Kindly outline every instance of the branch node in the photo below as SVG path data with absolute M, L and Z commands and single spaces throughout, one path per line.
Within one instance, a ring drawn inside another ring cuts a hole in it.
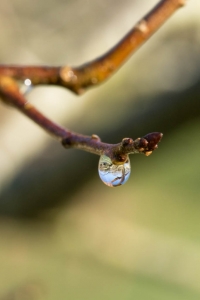
M 95 134 L 92 134 L 91 137 L 93 139 L 100 142 L 101 140 L 99 136 Z
M 122 141 L 122 147 L 124 147 L 128 146 L 133 145 L 134 141 L 133 143 L 133 139 L 129 138 L 124 138 Z
M 24 109 L 27 110 L 29 110 L 33 108 L 33 105 L 31 103 L 27 102 L 24 104 Z
M 72 142 L 70 136 L 68 137 L 66 137 L 61 140 L 61 144 L 65 147 L 63 148 L 71 148 L 72 146 Z
M 69 83 L 73 83 L 73 84 L 77 82 L 77 77 L 71 67 L 67 66 L 63 67 L 62 67 L 60 71 L 60 76 L 63 81 Z
M 179 0 L 179 3 L 180 7 L 185 6 L 187 1 L 188 0 Z
M 135 28 L 142 33 L 146 34 L 147 32 L 148 34 L 149 29 L 146 21 L 144 19 L 142 20 L 137 24 Z

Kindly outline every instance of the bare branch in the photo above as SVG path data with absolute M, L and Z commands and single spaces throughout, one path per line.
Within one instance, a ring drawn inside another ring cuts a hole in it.
M 10 66 L 0 65 L 0 75 L 10 76 L 19 80 L 24 80 L 27 78 L 31 79 L 33 85 L 44 84 L 50 84 L 59 85 L 69 89 L 77 94 L 81 94 L 87 88 L 103 82 L 115 72 L 127 60 L 129 56 L 155 32 L 159 29 L 168 18 L 179 8 L 185 4 L 186 0 L 163 0 L 137 23 L 129 33 L 113 48 L 102 56 L 81 66 L 77 67 L 63 66 L 64 67 L 19 66 Z
M 18 86 L 14 80 L 9 77 L 0 76 L 0 95 L 5 103 L 13 106 L 19 110 L 31 119 L 41 127 L 60 141 L 61 141 L 65 148 L 71 148 L 71 147 L 83 150 L 99 155 L 105 155 L 109 156 L 114 164 L 122 164 L 127 161 L 128 154 L 135 153 L 142 153 L 147 156 L 151 154 L 157 147 L 158 142 L 162 139 L 162 133 L 155 132 L 148 134 L 142 138 L 139 138 L 134 141 L 130 138 L 124 138 L 121 143 L 115 144 L 111 144 L 103 143 L 97 135 L 87 136 L 76 133 L 64 128 L 48 119 L 41 113 L 31 104 L 30 104 L 20 92 Z
M 59 140 L 65 148 L 76 148 L 100 155 L 104 154 L 110 157 L 114 164 L 122 164 L 126 162 L 128 154 L 133 153 L 143 153 L 149 156 L 156 147 L 162 137 L 161 133 L 156 132 L 148 134 L 142 138 L 139 138 L 134 141 L 130 138 L 123 139 L 121 143 L 115 144 L 108 144 L 101 142 L 100 138 L 96 135 L 86 136 L 76 133 L 64 128 L 48 119 L 31 104 L 27 102 L 25 98 L 20 92 L 15 79 L 20 80 L 30 79 L 33 85 L 44 84 L 50 84 L 62 86 L 69 89 L 75 93 L 80 94 L 89 87 L 100 83 L 104 81 L 114 73 L 138 47 L 146 41 L 152 34 L 158 30 L 161 26 L 177 9 L 185 4 L 185 0 L 163 0 L 135 25 L 132 30 L 113 48 L 102 56 L 79 67 L 72 67 L 68 66 L 60 67 L 30 66 L 10 66 L 0 65 L 0 95 L 5 103 L 14 106 L 40 126 Z

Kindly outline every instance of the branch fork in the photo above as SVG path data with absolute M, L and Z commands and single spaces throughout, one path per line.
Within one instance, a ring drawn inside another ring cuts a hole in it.
M 0 65 L 0 96 L 5 103 L 15 107 L 49 133 L 58 139 L 65 148 L 76 148 L 100 155 L 106 155 L 110 157 L 111 161 L 115 164 L 124 164 L 127 160 L 129 154 L 134 153 L 142 153 L 148 156 L 158 147 L 158 143 L 162 137 L 162 133 L 156 132 L 150 133 L 141 138 L 134 140 L 130 138 L 124 138 L 121 143 L 115 144 L 111 144 L 103 143 L 97 135 L 87 136 L 76 133 L 64 128 L 50 120 L 36 109 L 32 104 L 28 103 L 25 97 L 19 90 L 16 80 L 24 80 L 29 79 L 33 86 L 41 84 L 63 86 L 78 95 L 82 93 L 88 88 L 103 82 L 119 69 L 132 53 L 161 27 L 164 23 L 175 11 L 187 2 L 184 0 L 162 0 L 128 32 L 126 36 L 115 46 L 109 51 L 100 57 L 81 66 L 76 67 L 64 66 L 55 67 L 43 66 L 27 66 L 5 65 Z

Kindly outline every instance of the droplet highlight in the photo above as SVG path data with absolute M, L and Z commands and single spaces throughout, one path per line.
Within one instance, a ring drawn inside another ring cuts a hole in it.
M 108 156 L 104 155 L 103 155 L 100 157 L 98 169 L 99 175 L 101 179 L 107 186 L 112 187 L 116 187 L 124 184 L 125 183 L 126 183 L 130 176 L 131 171 L 131 167 L 129 157 L 127 160 L 124 164 L 118 165 L 113 164 L 111 160 Z
M 20 90 L 23 95 L 25 95 L 31 91 L 33 87 L 31 80 L 28 78 L 24 80 L 20 85 Z

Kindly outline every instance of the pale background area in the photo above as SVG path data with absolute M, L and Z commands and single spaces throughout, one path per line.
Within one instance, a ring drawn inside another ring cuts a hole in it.
M 141 155 L 131 156 L 132 174 L 125 186 L 113 189 L 105 186 L 97 176 L 98 156 L 75 150 L 66 150 L 36 125 L 17 111 L 0 103 L 0 294 L 0 300 L 23 299 L 122 300 L 192 300 L 200 299 L 200 142 L 199 136 L 200 126 L 200 0 L 189 0 L 187 6 L 178 11 L 152 39 L 148 42 L 106 83 L 89 91 L 79 98 L 65 89 L 56 87 L 37 87 L 28 94 L 28 99 L 49 117 L 75 131 L 87 134 L 98 134 L 104 142 L 116 143 L 125 137 L 138 137 L 153 131 L 164 132 L 164 138 L 157 151 L 147 158 Z M 102 54 L 117 42 L 157 1 L 131 0 L 63 0 L 35 1 L 12 0 L 0 2 L 0 62 L 10 64 L 79 65 Z

